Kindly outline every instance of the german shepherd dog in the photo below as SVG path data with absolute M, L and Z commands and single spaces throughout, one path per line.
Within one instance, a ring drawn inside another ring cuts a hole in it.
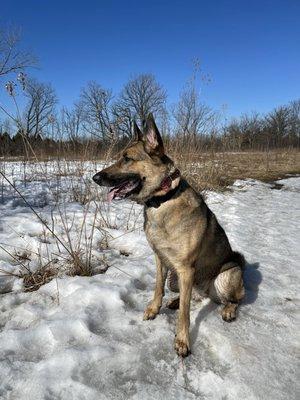
M 236 318 L 238 304 L 244 297 L 243 275 L 244 257 L 239 253 L 232 250 L 225 232 L 218 222 L 213 212 L 209 209 L 201 195 L 194 190 L 181 175 L 171 159 L 165 154 L 163 142 L 151 113 L 144 124 L 143 134 L 135 122 L 134 127 L 135 140 L 125 148 L 120 159 L 115 163 L 94 175 L 93 180 L 99 185 L 111 188 L 108 195 L 108 200 L 129 198 L 144 205 L 144 229 L 149 243 L 155 253 L 156 265 L 156 281 L 153 299 L 145 309 L 144 320 L 155 319 L 161 307 L 166 279 L 170 289 L 179 293 L 179 298 L 172 301 L 169 308 L 179 308 L 175 346 L 177 354 L 184 357 L 190 353 L 189 331 L 190 319 L 190 303 L 193 289 L 224 305 L 221 314 L 224 320 L 230 322 Z

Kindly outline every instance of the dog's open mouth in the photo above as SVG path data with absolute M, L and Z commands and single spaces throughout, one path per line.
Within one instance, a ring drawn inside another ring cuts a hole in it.
M 113 187 L 109 190 L 107 198 L 110 203 L 113 199 L 114 199 L 118 200 L 126 198 L 130 196 L 131 194 L 135 193 L 139 190 L 140 186 L 140 180 L 134 179 L 136 180 L 128 180 L 124 181 L 117 185 Z

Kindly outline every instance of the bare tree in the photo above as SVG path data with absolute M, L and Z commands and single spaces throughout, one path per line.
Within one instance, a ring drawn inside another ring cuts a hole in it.
M 8 74 L 14 72 L 18 72 L 28 67 L 32 66 L 36 64 L 36 60 L 31 53 L 24 51 L 20 49 L 20 40 L 21 38 L 20 31 L 16 29 L 0 29 L 0 77 Z
M 0 132 L 2 133 L 6 133 L 12 136 L 13 132 L 13 124 L 11 119 L 10 118 L 6 118 L 0 122 Z
M 84 117 L 84 128 L 88 133 L 97 138 L 104 140 L 110 140 L 114 139 L 115 135 L 114 127 L 112 122 L 111 113 L 112 91 L 102 88 L 102 86 L 95 82 L 91 82 L 82 90 L 80 98 L 83 109 Z
M 116 131 L 119 138 L 125 137 L 131 137 L 131 133 L 132 121 L 137 118 L 135 118 L 134 115 L 130 109 L 125 107 L 119 102 L 117 100 L 117 102 L 113 104 L 112 109 L 113 123 Z
M 84 112 L 83 105 L 80 101 L 74 105 L 73 109 L 69 109 L 65 107 L 62 108 L 61 115 L 61 119 L 62 131 L 67 138 L 74 142 L 78 141 L 81 135 L 82 131 L 82 126 L 84 118 Z
M 24 115 L 24 133 L 27 137 L 31 137 L 36 138 L 43 133 L 48 126 L 51 125 L 55 107 L 57 100 L 55 92 L 51 85 L 47 84 L 41 83 L 34 79 L 30 79 L 26 84 L 25 92 L 25 96 L 28 100 L 25 108 Z
M 290 145 L 295 145 L 299 147 L 300 145 L 300 99 L 290 102 L 289 106 L 290 114 L 290 126 L 289 133 Z
M 130 80 L 124 87 L 117 102 L 114 104 L 113 111 L 116 127 L 117 125 L 120 133 L 127 135 L 130 131 L 130 125 L 132 120 L 134 119 L 138 120 L 141 124 L 145 121 L 148 114 L 151 113 L 155 114 L 157 118 L 161 118 L 165 115 L 166 99 L 166 92 L 156 80 L 154 76 L 150 74 L 141 74 Z
M 290 109 L 286 106 L 282 106 L 277 108 L 276 108 L 267 115 L 265 119 L 265 131 L 267 138 L 268 146 L 269 144 L 273 147 L 281 147 L 283 143 L 283 139 L 287 137 L 289 133 L 290 121 Z
M 264 126 L 264 122 L 257 112 L 253 112 L 249 114 L 243 114 L 240 119 L 239 126 L 240 131 L 242 134 L 242 142 L 244 147 L 253 148 L 254 144 L 258 144 L 261 141 L 263 128 Z
M 246 149 L 263 148 L 267 149 L 274 148 L 280 148 L 286 146 L 299 146 L 300 130 L 300 101 L 296 100 L 287 105 L 276 108 L 264 116 L 260 116 L 256 111 L 249 114 L 244 114 L 238 119 L 233 119 L 224 129 L 224 142 L 231 148 L 237 148 L 241 150 Z
M 224 127 L 223 132 L 223 144 L 228 148 L 226 149 L 235 150 L 237 149 L 241 151 L 244 138 L 243 140 L 243 132 L 241 129 L 240 121 L 236 119 L 233 119 Z
M 216 113 L 208 106 L 200 101 L 198 92 L 194 84 L 189 84 L 181 93 L 179 101 L 173 109 L 173 115 L 176 123 L 176 127 L 175 129 L 177 133 L 186 137 L 195 137 L 210 133 L 216 119 Z

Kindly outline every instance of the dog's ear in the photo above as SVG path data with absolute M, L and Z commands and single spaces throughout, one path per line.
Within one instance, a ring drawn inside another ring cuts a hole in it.
M 134 121 L 133 120 L 132 126 L 132 130 L 133 138 L 138 141 L 144 140 L 143 139 L 143 135 L 136 122 Z
M 144 139 L 147 149 L 151 152 L 157 152 L 161 154 L 165 153 L 164 152 L 164 148 L 162 138 L 158 129 L 155 123 L 154 117 L 153 117 L 152 113 L 150 113 L 147 118 L 144 125 L 144 131 L 145 135 Z

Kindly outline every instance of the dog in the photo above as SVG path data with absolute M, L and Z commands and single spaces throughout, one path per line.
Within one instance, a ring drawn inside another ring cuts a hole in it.
M 179 297 L 169 304 L 170 308 L 179 307 L 177 330 L 174 347 L 178 355 L 184 357 L 190 353 L 189 329 L 190 321 L 190 303 L 193 289 L 210 298 L 215 302 L 223 305 L 221 313 L 223 320 L 230 322 L 236 318 L 238 305 L 244 296 L 243 273 L 245 262 L 244 258 L 240 253 L 233 251 L 225 232 L 214 214 L 206 204 L 202 196 L 189 185 L 173 162 L 165 153 L 163 141 L 151 113 L 144 122 L 143 133 L 134 121 L 133 128 L 135 139 L 122 151 L 120 159 L 112 165 L 95 174 L 92 179 L 99 185 L 109 187 L 108 200 L 128 198 L 144 205 L 144 229 L 147 239 L 155 254 L 156 266 L 156 281 L 153 299 L 145 309 L 144 320 L 154 319 L 158 314 L 162 305 L 166 280 L 170 289 L 179 293 Z

